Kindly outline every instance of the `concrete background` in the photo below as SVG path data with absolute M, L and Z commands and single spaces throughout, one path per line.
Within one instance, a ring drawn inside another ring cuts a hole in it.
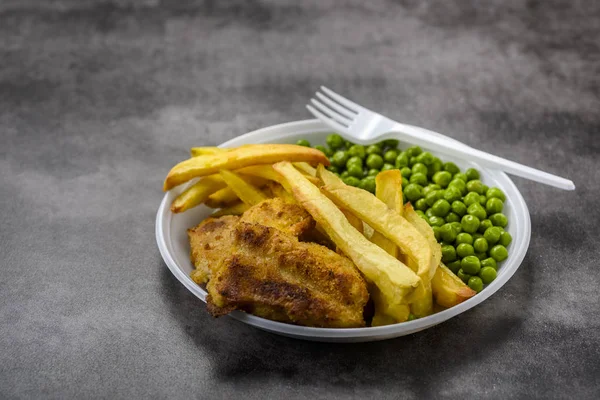
M 600 3 L 595 1 L 293 1 L 42 1 L 4 0 L 0 9 L 0 398 L 335 398 L 598 398 L 600 394 L 599 249 Z M 520 179 L 514 179 L 530 207 L 533 230 L 530 249 L 520 269 L 502 289 L 483 304 L 439 326 L 411 336 L 379 343 L 347 345 L 306 343 L 265 333 L 228 318 L 211 319 L 202 304 L 169 274 L 154 241 L 154 217 L 160 200 L 162 179 L 173 164 L 185 157 L 190 146 L 213 145 L 260 127 L 309 117 L 303 106 L 320 84 L 325 84 L 397 120 L 429 128 L 507 158 L 574 179 L 577 191 L 564 192 Z

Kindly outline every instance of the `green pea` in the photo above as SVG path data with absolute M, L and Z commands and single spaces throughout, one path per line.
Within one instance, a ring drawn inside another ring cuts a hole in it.
M 308 140 L 304 139 L 301 139 L 296 142 L 297 145 L 307 147 L 311 147 L 310 142 Z
M 384 157 L 385 162 L 392 164 L 394 164 L 398 155 L 398 152 L 395 150 L 389 150 L 385 152 Z
M 462 244 L 467 244 L 472 245 L 473 243 L 473 238 L 471 234 L 464 232 L 459 234 L 458 233 L 456 240 L 457 245 Z
M 460 170 L 458 166 L 452 162 L 447 162 L 443 164 L 443 169 L 448 172 L 453 176 L 458 173 L 460 172 Z
M 391 164 L 387 163 L 384 163 L 383 168 L 382 166 L 381 171 L 384 171 L 391 170 L 395 169 L 395 166 Z
M 483 252 L 475 252 L 475 254 L 474 255 L 481 261 L 485 259 L 486 257 L 487 259 L 487 253 Z
M 479 201 L 479 196 L 478 194 L 474 192 L 469 192 L 463 199 L 464 204 L 467 206 L 467 207 L 475 203 L 478 203 Z
M 429 218 L 435 217 L 435 216 L 432 209 L 430 208 L 429 208 L 425 211 L 425 215 Z
M 350 176 L 349 172 L 346 170 L 344 171 L 340 174 L 340 176 L 342 179 L 346 178 Z
M 493 269 L 497 269 L 497 264 L 495 260 L 493 258 L 489 257 L 481 261 L 481 264 L 482 268 L 487 267 L 492 267 Z
M 492 282 L 497 276 L 497 272 L 495 271 L 497 270 L 492 267 L 486 266 L 488 267 L 482 267 L 478 274 L 484 284 L 488 284 Z
M 400 169 L 402 177 L 407 179 L 410 178 L 412 172 L 410 168 L 407 166 L 405 167 L 403 167 Z
M 454 179 L 448 184 L 448 188 L 452 188 L 457 189 L 463 196 L 468 193 L 467 192 L 466 183 L 463 181 L 459 179 Z
M 370 176 L 377 176 L 379 173 L 380 172 L 379 169 L 371 168 L 373 169 L 369 169 L 367 175 Z
M 419 318 L 417 317 L 412 313 L 409 313 L 409 317 L 408 315 L 407 321 L 411 321 Z
M 487 199 L 485 196 L 486 195 L 479 195 L 479 204 L 483 207 L 485 207 Z
M 467 206 L 462 202 L 458 200 L 453 202 L 452 203 L 451 208 L 453 212 L 462 217 L 463 216 L 467 213 Z
M 406 197 L 410 202 L 414 202 L 418 200 L 423 197 L 423 190 L 422 186 L 417 184 L 413 183 L 409 184 L 405 187 L 403 192 Z
M 431 165 L 428 166 L 428 177 L 433 177 L 437 172 L 442 171 L 443 167 L 443 164 L 439 158 L 434 158 L 434 160 Z
M 368 176 L 364 178 L 360 182 L 359 186 L 360 188 L 372 193 L 375 193 L 376 185 L 376 181 L 374 176 Z
M 437 171 L 433 176 L 432 181 L 444 188 L 448 186 L 452 179 L 451 180 L 452 177 L 450 173 L 446 171 Z
M 348 176 L 348 177 L 342 179 L 345 184 L 351 186 L 358 187 L 360 184 L 360 179 L 356 177 L 352 176 Z
M 492 245 L 496 244 L 499 240 L 502 232 L 500 228 L 492 226 L 486 229 L 483 235 L 487 242 Z
M 415 157 L 422 153 L 422 149 L 418 146 L 413 146 L 409 148 L 408 147 L 407 151 L 411 157 Z
M 468 233 L 472 233 L 476 232 L 479 226 L 480 222 L 480 220 L 475 216 L 468 214 L 463 216 L 461 220 L 461 224 L 463 231 L 467 232 Z
M 453 261 L 445 265 L 452 271 L 455 275 L 460 269 L 461 265 L 459 260 L 455 260 L 457 261 Z
M 441 217 L 439 217 L 434 215 L 430 217 L 428 221 L 430 226 L 436 226 L 440 227 L 445 224 L 445 220 Z M 440 236 L 441 234 L 442 233 L 440 229 Z
M 348 149 L 353 145 L 355 144 L 347 140 L 344 140 L 344 145 L 346 149 Z
M 478 180 L 480 177 L 479 173 L 476 169 L 470 168 L 465 171 L 465 172 L 467 179 L 467 181 Z
M 507 231 L 503 231 L 500 236 L 499 243 L 500 244 L 505 247 L 509 246 L 512 241 L 512 236 Z
M 441 239 L 445 242 L 450 243 L 454 242 L 458 233 L 454 227 L 450 223 L 446 223 L 441 226 L 439 231 Z
M 406 152 L 401 152 L 396 158 L 394 162 L 396 167 L 397 168 L 408 167 L 409 163 L 409 158 Z
M 493 226 L 493 225 L 489 219 L 485 219 L 481 221 L 478 231 L 479 232 L 483 234 L 488 228 Z
M 455 248 L 451 245 L 444 245 L 441 247 L 442 257 L 442 262 L 447 263 L 455 261 L 457 256 Z
M 487 190 L 486 194 L 487 198 L 497 198 L 503 201 L 503 203 L 506 199 L 505 195 L 501 189 L 494 187 L 492 187 Z
M 504 260 L 508 257 L 508 253 L 507 248 L 501 245 L 496 245 L 490 249 L 489 253 L 491 257 L 492 258 L 497 262 L 499 262 Z
M 472 234 L 473 238 L 473 240 L 476 240 L 478 238 L 483 237 L 483 235 L 477 232 L 476 232 Z
M 421 199 L 416 200 L 415 205 L 415 209 L 424 211 L 427 210 L 428 206 L 424 198 L 419 198 Z
M 416 214 L 420 216 L 422 218 L 427 221 L 428 219 L 424 212 L 420 210 L 416 210 Z
M 361 178 L 364 176 L 364 172 L 362 166 L 354 164 L 350 164 L 350 165 L 351 166 L 347 167 L 347 171 L 350 176 L 355 176 L 353 177 Z
M 381 155 L 382 154 L 382 150 L 380 146 L 376 144 L 371 144 L 373 145 L 369 145 L 366 149 L 366 155 L 375 154 Z
M 473 246 L 476 252 L 483 253 L 485 253 L 488 249 L 488 243 L 486 239 L 484 238 L 479 238 L 474 241 Z
M 450 222 L 450 224 L 454 227 L 457 234 L 459 234 L 463 231 L 462 226 L 460 222 Z
M 430 192 L 434 190 L 439 190 L 442 188 L 438 185 L 434 184 L 430 184 L 425 187 L 424 188 L 424 195 L 426 195 Z
M 479 220 L 484 220 L 487 216 L 487 214 L 484 208 L 478 203 L 474 203 L 470 205 L 469 205 L 467 209 L 468 214 L 476 216 Z
M 344 146 L 344 142 L 343 138 L 339 135 L 335 134 L 331 134 L 326 137 L 326 142 L 329 147 L 333 150 L 336 150 Z
M 339 168 L 342 168 L 346 166 L 346 162 L 348 161 L 349 157 L 349 156 L 346 151 L 339 150 L 337 151 L 336 151 L 332 157 L 331 162 L 331 163 Z
M 447 222 L 458 222 L 460 221 L 460 217 L 455 213 L 453 212 L 449 212 L 446 216 L 445 218 Z
M 352 157 L 351 157 L 347 160 L 346 165 L 347 168 L 350 168 L 350 166 L 355 165 L 360 166 L 362 169 L 363 165 L 363 161 L 360 157 L 354 156 Z
M 339 173 L 339 168 L 336 166 L 332 164 L 333 165 L 328 166 L 327 169 L 331 172 L 340 174 Z
M 427 166 L 421 163 L 417 163 L 412 166 L 412 172 L 413 174 L 417 173 L 421 173 L 425 175 L 427 174 Z
M 380 169 L 383 165 L 384 164 L 383 159 L 380 155 L 376 154 L 369 154 L 366 160 L 366 164 L 368 168 L 375 169 Z
M 409 166 L 411 166 L 411 167 L 415 164 L 417 163 L 417 158 L 414 156 L 409 158 Z
M 432 206 L 433 211 L 435 216 L 436 215 L 441 217 L 445 217 L 449 212 L 451 207 L 449 203 L 445 200 L 444 199 L 440 199 L 435 202 Z
M 440 241 L 441 239 L 439 229 L 440 231 L 440 227 L 438 226 L 433 226 L 430 228 L 432 228 L 436 241 Z M 426 222 L 429 222 L 426 216 L 422 219 L 425 219 Z
M 463 258 L 462 257 L 461 263 L 461 267 L 464 272 L 473 275 L 478 273 L 480 269 L 480 261 L 477 257 L 473 255 L 470 255 Z
M 315 146 L 314 147 L 314 148 L 322 152 L 327 155 L 327 151 L 328 151 L 326 147 L 321 145 L 317 145 Z
M 419 172 L 415 173 L 414 170 L 411 175 L 410 180 L 411 183 L 415 183 L 420 185 L 423 186 L 427 185 L 428 181 L 426 174 L 424 174 Z
M 487 185 L 483 184 L 483 193 L 486 194 L 489 188 Z
M 488 214 L 500 213 L 503 209 L 503 201 L 497 198 L 488 198 L 486 202 L 486 210 Z
M 435 202 L 443 197 L 443 192 L 440 190 L 433 190 L 428 193 L 425 197 L 427 203 L 431 208 Z
M 461 180 L 466 183 L 468 180 L 468 179 L 465 173 L 459 173 L 461 172 L 457 173 L 453 176 L 453 180 L 456 179 Z
M 366 150 L 364 146 L 357 144 L 353 144 L 348 150 L 349 155 L 352 157 L 358 157 L 362 159 L 365 158 L 366 154 Z
M 467 283 L 469 287 L 473 290 L 478 293 L 482 291 L 483 289 L 483 284 L 482 279 L 477 276 L 473 276 L 471 277 L 470 277 Z
M 508 222 L 507 218 L 504 214 L 500 213 L 494 213 L 496 214 L 492 214 L 489 218 L 493 225 L 495 226 L 499 226 L 503 228 L 507 226 Z
M 429 152 L 423 152 L 417 156 L 417 161 L 420 163 L 422 163 L 427 166 L 431 165 L 434 161 L 434 159 L 433 155 Z
M 463 258 L 465 257 L 474 255 L 475 253 L 473 246 L 469 244 L 465 243 L 461 243 L 456 247 L 456 251 L 459 257 Z
M 460 190 L 454 187 L 448 187 L 445 191 L 444 195 L 444 199 L 448 201 L 450 203 L 452 203 L 461 199 L 462 197 Z
M 471 180 L 467 182 L 466 186 L 468 191 L 470 192 L 474 192 L 478 194 L 483 194 L 483 183 L 479 180 Z
M 462 281 L 466 284 L 471 277 L 471 275 L 466 273 L 462 268 L 458 270 L 457 275 Z M 461 264 L 462 266 L 462 261 Z

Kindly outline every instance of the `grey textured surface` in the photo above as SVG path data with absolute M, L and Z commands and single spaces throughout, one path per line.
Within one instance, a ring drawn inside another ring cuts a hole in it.
M 415 1 L 170 1 L 4 1 L 0 5 L 0 252 L 0 398 L 54 398 L 316 398 L 347 397 L 364 398 L 598 398 L 600 394 L 599 252 L 600 2 L 590 1 L 447 1 L 434 3 Z M 154 215 L 162 197 L 161 182 L 169 168 L 184 156 L 191 145 L 212 145 L 259 127 L 309 117 L 302 105 L 323 82 L 398 120 L 430 128 L 502 156 L 575 179 L 577 192 L 563 192 L 515 178 L 531 210 L 533 235 L 525 262 L 507 285 L 482 305 L 430 330 L 395 340 L 371 344 L 337 345 L 301 342 L 264 333 L 227 318 L 212 320 L 202 304 L 171 276 L 160 257 L 154 241 Z

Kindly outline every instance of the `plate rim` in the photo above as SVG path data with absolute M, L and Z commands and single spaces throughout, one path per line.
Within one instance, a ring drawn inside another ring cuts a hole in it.
M 531 223 L 529 210 L 522 195 L 512 180 L 503 172 L 482 167 L 472 162 L 468 162 L 480 170 L 485 170 L 487 174 L 501 180 L 513 190 L 515 196 L 510 197 L 516 212 L 522 210 L 524 240 L 519 243 L 519 247 L 511 250 L 517 254 L 512 261 L 514 266 L 493 282 L 481 293 L 455 306 L 423 318 L 396 324 L 377 327 L 345 328 L 328 328 L 308 327 L 269 320 L 239 311 L 235 311 L 228 316 L 255 327 L 275 333 L 307 340 L 325 340 L 330 339 L 344 341 L 355 339 L 377 340 L 402 336 L 425 329 L 446 321 L 482 303 L 495 293 L 509 281 L 522 263 L 529 247 L 531 235 Z M 155 226 L 155 235 L 160 254 L 171 272 L 188 290 L 202 301 L 206 303 L 206 292 L 181 270 L 171 255 L 168 244 L 171 240 L 170 230 L 165 228 L 171 221 L 173 215 L 170 210 L 172 192 L 168 191 L 164 196 L 157 211 Z M 226 147 L 232 142 L 260 136 L 262 140 L 274 132 L 286 129 L 304 130 L 310 132 L 317 130 L 332 130 L 318 119 L 308 119 L 267 126 L 233 138 L 217 146 Z M 403 124 L 403 129 L 419 133 L 425 132 L 459 142 L 440 133 L 416 126 Z

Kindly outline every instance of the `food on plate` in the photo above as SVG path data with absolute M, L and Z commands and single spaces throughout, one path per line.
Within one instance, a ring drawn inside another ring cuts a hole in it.
M 420 283 L 419 277 L 405 265 L 368 240 L 350 224 L 342 212 L 326 196 L 289 162 L 281 162 L 274 165 L 275 170 L 282 174 L 287 180 L 291 187 L 296 201 L 305 208 L 341 251 L 350 258 L 367 279 L 379 288 L 387 306 L 385 313 L 394 317 L 398 309 L 403 307 L 407 303 L 407 298 Z
M 274 320 L 310 326 L 329 327 L 364 327 L 363 309 L 369 297 L 365 281 L 350 260 L 318 244 L 301 242 L 296 237 L 311 228 L 315 221 L 300 206 L 287 203 L 280 199 L 272 199 L 256 205 L 240 218 L 231 216 L 207 219 L 194 229 L 189 230 L 192 259 L 197 269 L 191 275 L 196 283 L 207 283 L 207 306 L 212 315 L 219 316 L 237 309 Z M 270 209 L 276 213 L 264 213 Z
M 295 145 L 247 145 L 234 148 L 199 147 L 191 149 L 192 158 L 174 166 L 165 180 L 165 190 L 198 177 L 171 204 L 172 212 L 181 212 L 202 204 L 219 209 L 188 233 L 194 270 L 190 276 L 198 285 L 206 285 L 208 309 L 215 317 L 238 309 L 277 321 L 317 327 L 352 327 L 388 325 L 421 318 L 468 300 L 496 278 L 499 263 L 506 259 L 512 238 L 504 228 L 509 224 L 503 209 L 507 198 L 500 189 L 486 186 L 475 169 L 470 168 L 463 172 L 452 162 L 447 163 L 415 146 L 402 151 L 394 139 L 367 146 L 352 144 L 337 135 L 329 135 L 325 146 L 310 147 L 309 141 L 301 140 Z
M 222 170 L 231 170 L 258 164 L 269 164 L 283 160 L 298 162 L 302 161 L 317 164 L 329 165 L 329 160 L 321 151 L 301 146 L 284 144 L 265 144 L 263 145 L 253 145 L 236 148 L 226 151 L 194 157 L 179 163 L 171 169 L 166 178 L 163 187 L 165 191 L 195 178 L 216 173 Z
M 243 202 L 251 206 L 259 203 L 267 199 L 267 196 L 259 189 L 255 187 L 242 177 L 234 172 L 226 170 L 221 170 L 220 175 L 227 185 Z

